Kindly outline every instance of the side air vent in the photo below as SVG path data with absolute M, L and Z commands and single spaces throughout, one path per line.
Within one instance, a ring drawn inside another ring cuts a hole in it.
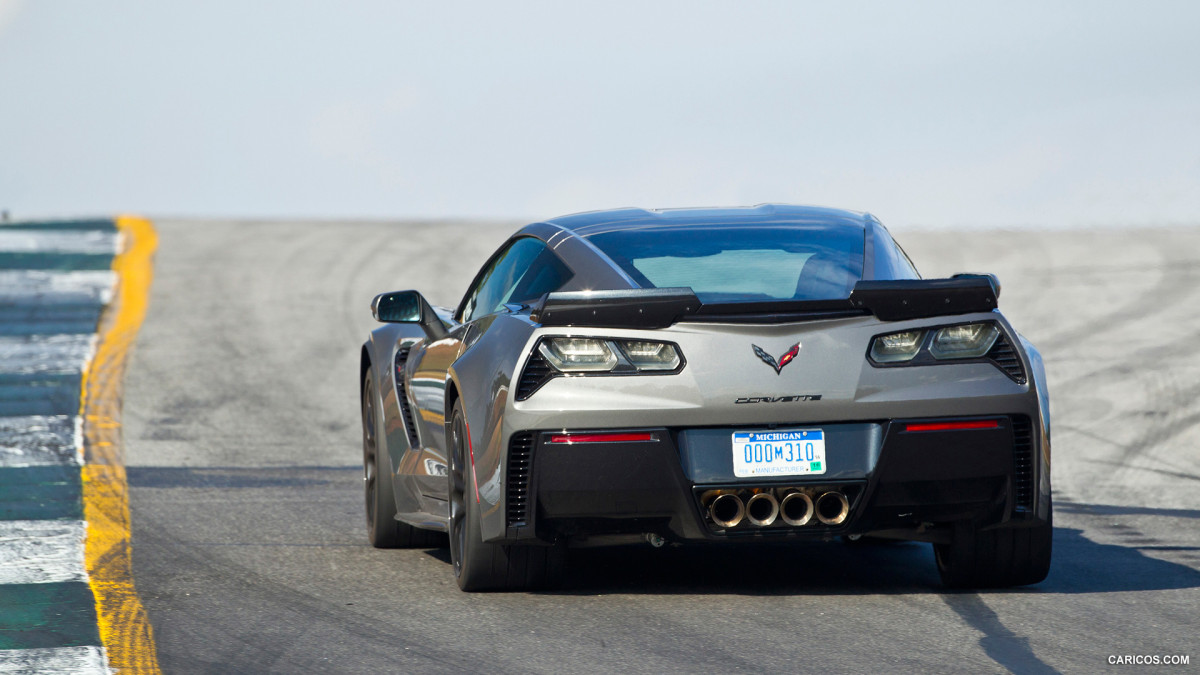
M 404 369 L 410 350 L 410 346 L 404 345 L 396 353 L 393 373 L 398 403 L 402 416 L 408 440 L 411 448 L 417 448 L 420 444 L 408 396 L 404 378 Z
M 1030 419 L 1025 416 L 1015 416 L 1011 419 L 1014 438 L 1013 454 L 1014 458 L 1014 489 L 1016 509 L 1019 513 L 1033 508 L 1034 483 L 1033 478 L 1033 459 L 1032 427 Z
M 523 432 L 511 436 L 507 467 L 507 491 L 506 495 L 507 521 L 508 526 L 521 526 L 527 524 L 530 498 L 529 490 L 533 445 L 533 433 Z
M 518 384 L 516 400 L 521 401 L 526 400 L 542 386 L 558 373 L 545 358 L 539 350 L 535 350 L 526 365 Z
M 990 360 L 1018 384 L 1025 384 L 1027 380 L 1025 371 L 1019 357 L 1006 336 L 1002 332 L 1000 337 L 985 357 Z

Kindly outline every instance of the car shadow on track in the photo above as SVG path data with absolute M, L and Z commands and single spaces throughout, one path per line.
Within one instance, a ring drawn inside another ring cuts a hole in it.
M 653 548 L 649 545 L 572 550 L 564 585 L 549 593 L 574 594 L 619 593 L 636 594 L 850 595 L 865 594 L 943 593 L 929 545 L 909 542 L 848 544 L 835 541 L 749 546 L 702 546 Z M 1060 526 L 1055 529 L 1053 561 L 1049 577 L 1040 584 L 1000 592 L 1048 594 L 1072 594 L 1200 588 L 1200 546 L 1169 546 L 1109 520 L 1129 516 L 1200 520 L 1200 510 L 1077 503 L 1061 501 L 1055 505 L 1062 515 L 1077 518 L 1105 518 L 1104 528 L 1119 535 L 1123 527 L 1132 535 L 1119 544 L 1098 543 L 1084 536 L 1083 530 Z M 302 495 L 334 504 L 346 499 L 345 508 L 330 514 L 328 527 L 344 535 L 359 522 L 358 490 L 361 486 L 360 467 L 249 467 L 129 467 L 128 474 L 132 488 L 201 488 L 232 500 L 234 493 Z M 428 549 L 427 554 L 449 565 L 448 548 Z M 287 532 L 294 522 L 274 522 L 269 529 Z M 303 545 L 303 535 L 288 538 L 289 545 Z M 1161 558 L 1186 559 L 1187 565 Z M 283 517 L 259 513 L 258 518 Z
M 779 595 L 843 595 L 921 593 L 952 593 L 940 585 L 930 545 L 910 542 L 845 543 L 834 541 L 746 546 L 702 546 L 653 548 L 649 545 L 571 550 L 565 582 L 560 588 L 541 593 L 574 595 L 585 594 L 682 594 Z M 1054 557 L 1049 577 L 1037 585 L 993 592 L 1044 594 L 1077 594 L 1200 588 L 1200 571 L 1190 566 L 1148 556 L 1145 551 L 1177 552 L 1199 560 L 1190 547 L 1174 547 L 1103 544 L 1088 539 L 1080 529 L 1057 527 L 1054 536 Z M 447 549 L 428 550 L 428 554 L 449 564 Z

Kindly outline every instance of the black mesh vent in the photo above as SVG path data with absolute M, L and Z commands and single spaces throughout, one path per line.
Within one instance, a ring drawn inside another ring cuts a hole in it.
M 1033 479 L 1033 459 L 1032 426 L 1029 418 L 1024 416 L 1013 416 L 1012 425 L 1014 440 L 1014 491 L 1017 511 L 1027 510 L 1033 507 L 1034 486 Z
M 517 400 L 526 400 L 548 381 L 557 375 L 557 371 L 553 367 L 542 355 L 539 350 L 535 350 L 525 367 L 517 388 Z
M 398 403 L 402 415 L 407 436 L 411 447 L 415 448 L 419 447 L 419 440 L 404 380 L 404 367 L 410 351 L 410 346 L 402 346 L 396 353 L 393 373 L 395 381 Z
M 1019 357 L 1006 336 L 1002 333 L 992 348 L 985 357 L 990 360 L 1008 375 L 1012 379 L 1019 384 L 1026 384 L 1026 374 Z
M 523 432 L 512 435 L 510 442 L 507 469 L 507 490 L 506 494 L 507 522 L 509 526 L 526 525 L 529 507 L 529 490 L 533 445 L 533 433 Z

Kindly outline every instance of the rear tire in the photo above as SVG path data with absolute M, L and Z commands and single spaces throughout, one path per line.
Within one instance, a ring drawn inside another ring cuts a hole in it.
M 452 566 L 456 581 L 462 591 L 542 589 L 561 580 L 565 561 L 565 550 L 560 546 L 525 545 L 521 546 L 496 544 L 482 541 L 481 517 L 469 455 L 465 418 L 460 402 L 455 402 L 447 442 L 450 465 L 448 473 L 450 512 L 449 536 Z
M 375 548 L 392 548 L 407 547 L 430 548 L 442 545 L 441 533 L 419 529 L 395 520 L 396 508 L 392 485 L 390 463 L 379 447 L 379 402 L 372 372 L 368 371 L 364 379 L 361 403 L 362 408 L 364 489 L 368 539 Z
M 1023 528 L 1010 528 L 982 531 L 976 530 L 972 524 L 963 524 L 956 527 L 950 544 L 934 544 L 935 558 L 943 584 L 953 588 L 990 588 L 1029 585 L 1044 580 L 1048 574 L 1051 560 L 1053 527 L 1051 505 L 1046 524 Z

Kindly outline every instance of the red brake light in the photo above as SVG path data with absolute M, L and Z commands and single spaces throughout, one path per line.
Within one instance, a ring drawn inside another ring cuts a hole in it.
M 938 431 L 985 429 L 994 429 L 1000 426 L 998 420 L 972 420 L 970 421 L 936 422 L 924 423 L 906 423 L 904 431 L 909 432 Z
M 656 440 L 653 434 L 649 432 L 636 432 L 632 433 L 622 432 L 612 433 L 574 433 L 560 434 L 551 436 L 550 442 L 558 444 L 593 443 L 640 442 L 647 442 Z

